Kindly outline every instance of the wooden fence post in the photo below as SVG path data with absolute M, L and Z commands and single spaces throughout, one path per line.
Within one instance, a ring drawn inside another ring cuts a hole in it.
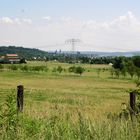
M 136 95 L 135 91 L 131 91 L 133 92 L 130 92 L 130 111 L 131 119 L 132 117 L 135 113 L 136 108 L 135 107 L 136 99 Z
M 18 87 L 17 85 L 17 110 L 18 112 L 22 112 L 23 110 L 23 95 L 24 89 L 23 85 L 19 85 Z

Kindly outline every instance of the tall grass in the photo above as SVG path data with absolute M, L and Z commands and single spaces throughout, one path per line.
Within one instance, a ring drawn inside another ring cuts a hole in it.
M 121 104 L 122 102 L 128 104 L 129 99 L 128 90 L 135 87 L 135 85 L 127 75 L 126 79 L 120 77 L 119 79 L 111 78 L 109 71 L 101 71 L 98 76 L 97 69 L 110 68 L 109 66 L 101 65 L 86 65 L 76 64 L 76 66 L 83 66 L 86 70 L 81 76 L 77 76 L 64 71 L 61 74 L 55 75 L 51 72 L 53 68 L 57 68 L 58 64 L 59 63 L 49 62 L 48 61 L 47 66 L 49 68 L 47 72 L 23 72 L 18 68 L 17 72 L 16 70 L 8 71 L 7 68 L 9 65 L 5 65 L 5 71 L 0 71 L 0 103 L 2 103 L 0 110 L 0 139 L 5 140 L 95 140 L 140 140 L 140 123 L 138 118 L 132 122 L 130 118 L 126 119 L 120 119 L 118 113 L 119 115 Z M 15 87 L 20 84 L 23 84 L 25 88 L 24 91 L 24 109 L 23 113 L 17 114 L 15 96 L 16 90 L 10 94 L 12 89 L 17 88 Z M 41 63 L 31 62 L 26 66 L 30 67 L 46 65 Z M 59 65 L 67 70 L 72 65 L 68 64 L 60 64 Z
M 40 140 L 139 140 L 140 138 L 140 120 L 137 119 L 134 121 L 129 120 L 121 119 L 118 117 L 111 119 L 107 119 L 103 121 L 99 121 L 91 120 L 90 119 L 85 117 L 85 115 L 79 112 L 77 112 L 77 118 L 73 119 L 71 113 L 68 113 L 64 116 L 60 115 L 63 110 L 59 111 L 56 115 L 54 111 L 51 115 L 42 119 L 39 119 L 31 117 L 25 115 L 24 112 L 20 114 L 16 112 L 15 99 L 13 95 L 12 94 L 7 97 L 6 101 L 0 109 L 0 139 L 7 140 Z

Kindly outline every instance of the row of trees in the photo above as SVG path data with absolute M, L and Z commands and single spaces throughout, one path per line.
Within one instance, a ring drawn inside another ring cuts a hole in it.
M 50 69 L 46 66 L 35 66 L 21 65 L 10 65 L 5 68 L 4 65 L 0 64 L 0 70 L 4 70 L 5 69 L 15 71 L 19 70 L 25 72 L 46 72 Z M 75 67 L 77 66 L 73 66 L 68 68 L 68 72 L 78 74 L 80 75 L 86 70 L 82 67 L 79 66 Z M 52 70 L 53 73 L 59 73 L 59 74 L 63 72 L 63 71 L 66 72 L 66 69 L 65 69 L 60 66 L 56 67 L 55 66 Z
M 0 70 L 5 70 L 3 69 L 15 71 L 20 70 L 25 72 L 34 71 L 34 72 L 45 71 L 47 72 L 48 71 L 48 67 L 46 66 L 35 66 L 21 65 L 14 65 L 14 64 L 4 67 L 4 65 L 0 64 Z
M 113 58 L 113 67 L 110 71 L 112 76 L 113 78 L 113 76 L 118 77 L 121 75 L 125 76 L 124 77 L 128 74 L 127 73 L 131 76 L 132 79 L 134 76 L 138 77 L 139 80 L 140 78 L 140 56 L 135 56 L 133 57 L 117 57 Z M 46 72 L 48 71 L 48 67 L 46 66 L 37 66 L 21 65 L 9 65 L 5 67 L 10 70 L 11 70 L 15 71 L 13 70 L 19 70 L 27 72 L 31 71 L 35 72 L 39 72 L 42 71 Z M 73 66 L 68 69 L 68 70 L 71 74 L 71 72 L 74 73 L 79 74 L 81 75 L 85 70 L 84 68 L 80 67 Z M 52 72 L 56 73 L 56 72 L 60 73 L 64 71 L 65 73 L 66 69 L 65 69 L 60 66 L 57 67 L 54 67 L 52 70 Z M 97 69 L 98 77 L 99 77 L 101 71 L 102 71 L 101 69 Z M 4 69 L 4 65 L 0 65 L 0 68 L 1 70 Z M 106 59 L 101 59 L 103 63 L 103 60 L 106 60 L 106 62 L 109 62 L 110 58 L 109 61 L 106 57 Z
M 113 63 L 115 58 L 116 57 L 108 57 L 110 56 L 106 57 L 97 57 L 89 55 L 79 54 L 59 54 L 51 55 L 53 54 L 48 54 L 47 58 L 46 56 L 46 61 L 51 61 L 56 60 L 63 63 L 76 63 L 91 64 L 106 64 Z
M 114 59 L 114 61 L 113 66 L 114 70 L 112 70 L 112 75 L 114 74 L 118 76 L 118 78 L 121 73 L 124 77 L 125 77 L 127 73 L 131 76 L 132 79 L 134 76 L 137 76 L 138 79 L 140 79 L 140 56 L 135 56 L 130 58 L 122 57 L 118 57 Z

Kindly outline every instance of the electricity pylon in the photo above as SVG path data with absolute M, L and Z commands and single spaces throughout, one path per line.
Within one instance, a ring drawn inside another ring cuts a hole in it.
M 70 44 L 72 48 L 73 58 L 73 63 L 76 63 L 76 57 L 75 48 L 76 44 L 80 43 L 81 41 L 78 39 L 77 39 L 71 38 L 73 39 L 69 39 L 65 41 L 66 44 Z
M 70 44 L 72 47 L 72 51 L 74 55 L 75 49 L 76 44 L 77 44 L 81 42 L 80 39 L 76 39 L 72 38 L 73 39 L 69 39 L 65 41 L 66 44 Z

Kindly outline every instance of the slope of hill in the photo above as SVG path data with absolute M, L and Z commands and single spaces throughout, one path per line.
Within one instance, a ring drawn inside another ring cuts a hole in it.
M 20 57 L 27 58 L 36 57 L 40 57 L 47 56 L 48 53 L 44 51 L 37 49 L 26 48 L 20 47 L 11 46 L 7 47 L 3 46 L 0 46 L 0 56 L 3 55 L 8 54 L 9 52 L 9 54 L 14 53 L 18 54 Z
M 34 57 L 42 57 L 40 58 L 47 57 L 53 57 L 54 55 L 55 54 L 59 56 L 61 54 L 66 55 L 73 54 L 73 52 L 65 51 L 67 52 L 63 51 L 65 52 L 62 51 L 61 53 L 59 52 L 48 52 L 37 49 L 31 48 L 18 47 L 14 46 L 7 46 L 9 47 L 4 46 L 0 46 L 0 56 L 10 53 L 15 53 L 19 55 L 19 56 L 23 58 L 30 59 Z M 129 57 L 137 55 L 140 55 L 140 51 L 128 52 L 98 52 L 87 51 L 83 52 L 79 52 L 79 54 L 86 56 L 89 56 L 90 58 L 91 55 L 99 57 L 114 56 L 124 56 Z M 76 52 L 75 53 L 76 55 Z
M 79 52 L 82 54 L 87 54 L 92 55 L 90 54 L 95 54 L 100 57 L 105 56 L 124 56 L 129 57 L 137 55 L 140 55 L 140 51 L 136 51 L 124 52 L 90 52 L 86 51 L 88 52 Z

